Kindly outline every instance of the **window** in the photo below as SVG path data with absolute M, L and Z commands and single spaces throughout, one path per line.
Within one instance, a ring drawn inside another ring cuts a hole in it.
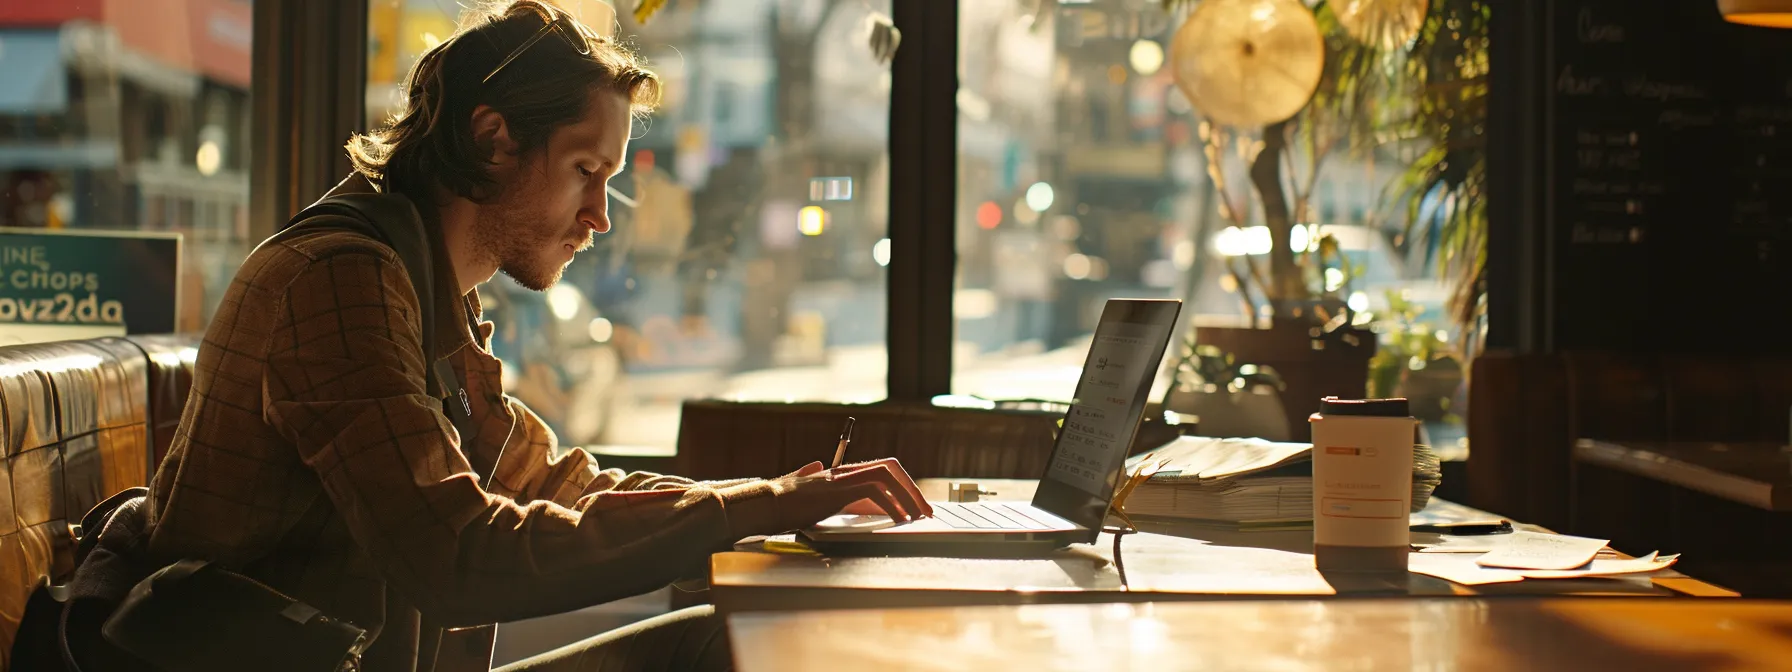
M 632 42 L 666 83 L 663 109 L 636 129 L 628 169 L 611 183 L 637 206 L 611 201 L 614 229 L 572 263 L 559 286 L 537 295 L 500 276 L 480 289 L 490 316 L 499 327 L 494 348 L 507 365 L 509 391 L 540 413 L 567 444 L 673 445 L 681 402 L 692 396 L 745 400 L 875 401 L 885 397 L 886 139 L 889 110 L 889 66 L 874 59 L 864 35 L 873 12 L 889 13 L 891 1 L 767 0 L 669 3 L 644 25 L 598 0 L 564 0 L 558 3 L 593 28 Z M 423 50 L 454 32 L 459 5 L 413 0 L 371 0 L 367 108 L 370 125 L 387 118 L 398 104 L 397 84 Z
M 1423 397 L 1434 445 L 1460 437 L 1461 368 L 1478 340 L 1485 223 L 1482 182 L 1488 7 L 1479 0 L 1389 0 L 1343 16 L 1326 0 L 1091 1 L 959 1 L 957 207 L 952 392 L 995 398 L 1068 398 L 1103 300 L 1117 296 L 1181 298 L 1187 324 L 1213 329 L 1330 323 L 1379 345 L 1364 382 L 1373 393 Z M 666 105 L 637 135 L 630 170 L 612 182 L 639 205 L 615 208 L 617 229 L 569 269 L 564 286 L 537 297 L 498 280 L 485 293 L 517 316 L 499 348 L 516 370 L 515 389 L 575 443 L 670 445 L 684 398 L 865 402 L 885 397 L 889 74 L 865 44 L 867 21 L 890 4 L 818 0 L 667 4 L 645 27 L 596 0 L 564 0 L 568 10 L 635 43 L 668 83 Z M 1176 39 L 1193 22 L 1221 31 L 1271 15 L 1285 19 L 1313 48 L 1235 55 L 1305 68 L 1305 84 L 1278 110 L 1259 109 L 1274 91 L 1236 99 L 1191 99 Z M 369 120 L 381 119 L 397 101 L 393 83 L 428 44 L 453 32 L 457 8 L 409 0 L 374 0 L 370 8 Z M 1233 382 L 1167 375 L 1152 395 L 1217 391 Z M 602 386 L 578 371 L 614 371 Z
M 247 167 L 252 23 L 249 0 L 133 0 L 129 2 L 8 3 L 0 12 L 0 226 L 60 230 L 137 230 L 182 233 L 181 311 L 174 328 L 180 331 L 201 330 L 253 242 L 240 220 L 248 201 Z
M 1453 444 L 1463 431 L 1453 405 L 1462 402 L 1460 342 L 1478 335 L 1473 291 L 1484 244 L 1484 207 L 1480 199 L 1481 121 L 1485 116 L 1487 7 L 1471 0 L 1358 3 L 1371 9 L 1342 17 L 1324 0 L 1205 0 L 1201 2 L 980 0 L 959 3 L 960 57 L 956 320 L 953 391 L 996 399 L 1070 397 L 1103 301 L 1116 296 L 1184 299 L 1184 320 L 1211 328 L 1304 322 L 1319 310 L 1378 333 L 1379 353 L 1366 365 L 1371 392 L 1410 394 L 1425 413 L 1433 444 Z M 1310 78 L 1278 111 L 1271 84 L 1240 98 L 1220 92 L 1193 102 L 1177 79 L 1198 43 L 1205 59 L 1228 59 L 1227 73 L 1250 70 Z M 1265 12 L 1307 48 L 1217 50 L 1250 36 L 1238 31 Z M 1253 181 L 1253 166 L 1267 143 L 1287 145 L 1270 180 L 1286 213 L 1273 216 Z M 1467 285 L 1467 320 L 1453 320 L 1449 291 Z M 1214 381 L 1190 380 L 1195 393 L 1226 393 L 1231 374 Z M 1286 245 L 1295 265 L 1280 277 L 1273 250 Z M 1207 30 L 1179 53 L 1178 32 Z M 1298 288 L 1270 297 L 1265 290 L 1285 279 Z M 1164 375 L 1152 397 L 1162 399 L 1172 382 Z

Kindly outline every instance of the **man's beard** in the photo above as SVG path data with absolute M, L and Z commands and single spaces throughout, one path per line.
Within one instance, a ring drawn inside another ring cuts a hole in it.
M 536 291 L 543 291 L 559 282 L 565 267 L 549 250 L 558 250 L 559 246 L 572 242 L 569 231 L 555 229 L 545 224 L 546 217 L 526 204 L 531 198 L 502 199 L 485 209 L 477 224 L 475 239 L 479 248 L 494 258 L 500 271 L 524 287 Z

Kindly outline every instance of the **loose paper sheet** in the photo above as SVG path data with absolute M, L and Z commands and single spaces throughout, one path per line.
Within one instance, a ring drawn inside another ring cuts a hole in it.
M 1560 571 L 1542 570 L 1522 570 L 1518 572 L 1529 579 L 1581 578 L 1651 572 L 1668 568 L 1677 561 L 1678 555 L 1660 556 L 1653 552 L 1643 557 L 1627 559 L 1594 559 L 1586 569 Z
M 1507 539 L 1495 546 L 1493 550 L 1476 559 L 1476 564 L 1486 567 L 1532 570 L 1572 570 L 1580 568 L 1592 561 L 1610 541 L 1606 540 L 1520 531 L 1510 534 Z
M 1411 545 L 1414 552 L 1425 553 L 1484 554 L 1493 551 L 1511 537 L 1512 534 L 1452 536 L 1416 532 L 1411 534 Z M 1617 552 L 1608 548 L 1600 551 L 1597 558 L 1617 557 Z
M 1625 559 L 1597 558 L 1585 569 L 1559 571 L 1551 570 L 1517 570 L 1485 567 L 1475 563 L 1475 558 L 1467 554 L 1451 553 L 1414 553 L 1409 556 L 1409 571 L 1446 580 L 1468 586 L 1516 582 L 1524 580 L 1571 579 L 1618 576 L 1659 571 L 1672 566 L 1677 559 L 1677 555 L 1662 556 L 1652 553 L 1639 558 Z

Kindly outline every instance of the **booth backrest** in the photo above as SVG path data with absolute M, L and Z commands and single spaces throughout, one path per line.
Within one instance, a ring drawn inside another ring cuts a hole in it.
M 69 526 L 101 500 L 121 490 L 145 484 L 171 437 L 185 401 L 181 380 L 189 381 L 196 337 L 112 338 L 0 347 L 0 669 L 6 669 L 15 633 L 30 595 L 44 581 L 63 581 L 73 569 L 73 535 Z
M 913 477 L 1037 478 L 1049 457 L 1059 414 L 939 408 L 930 405 L 888 402 L 866 405 L 811 403 L 747 403 L 693 399 L 684 403 L 672 473 L 698 479 L 779 476 L 813 460 L 830 461 L 846 417 L 856 417 L 854 435 L 846 460 L 850 462 L 896 456 Z
M 894 456 L 914 478 L 1037 479 L 1044 470 L 1052 452 L 1059 422 L 1064 416 L 1061 410 L 992 410 L 939 407 L 926 403 L 884 401 L 868 404 L 734 402 L 717 400 L 689 400 L 683 404 L 675 454 L 667 468 L 671 473 L 698 479 L 725 479 L 745 477 L 775 477 L 789 472 L 810 461 L 830 461 L 845 420 L 857 419 L 846 459 L 849 463 Z M 1130 454 L 1157 448 L 1193 426 L 1168 426 L 1150 409 L 1132 441 Z
M 191 387 L 199 337 L 183 335 L 156 335 L 129 338 L 132 342 L 143 350 L 148 360 L 147 388 L 149 416 L 148 420 L 153 452 L 151 470 L 160 463 L 168 448 L 183 414 L 186 400 Z
M 1630 440 L 1786 441 L 1792 413 L 1792 358 L 1624 354 L 1604 352 L 1575 352 L 1546 355 L 1523 355 L 1493 352 L 1475 359 L 1471 378 L 1469 426 L 1468 499 L 1474 506 L 1565 531 L 1572 529 L 1571 506 L 1574 496 L 1597 497 L 1601 493 L 1574 493 L 1570 478 L 1572 446 L 1577 439 Z

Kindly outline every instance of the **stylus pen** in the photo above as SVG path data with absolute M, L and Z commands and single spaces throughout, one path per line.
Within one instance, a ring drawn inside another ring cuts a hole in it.
M 851 439 L 851 434 L 857 418 L 852 417 L 848 417 L 839 439 L 830 469 L 841 466 L 844 456 Z
M 1430 533 L 1463 536 L 1505 534 L 1514 532 L 1510 522 L 1502 520 L 1497 522 L 1469 522 L 1414 525 L 1409 528 L 1411 532 Z

